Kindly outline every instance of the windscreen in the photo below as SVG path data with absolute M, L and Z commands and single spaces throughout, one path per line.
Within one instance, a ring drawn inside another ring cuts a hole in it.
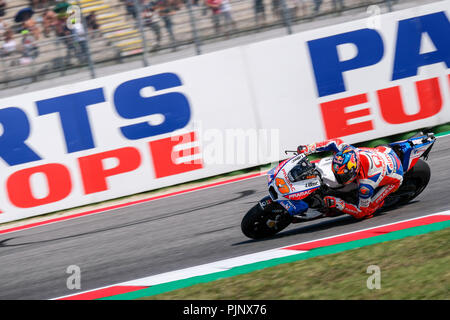
M 291 169 L 291 170 L 288 175 L 289 179 L 293 182 L 303 180 L 309 176 L 311 174 L 315 167 L 315 165 L 309 162 L 309 161 L 306 157 L 302 159 Z

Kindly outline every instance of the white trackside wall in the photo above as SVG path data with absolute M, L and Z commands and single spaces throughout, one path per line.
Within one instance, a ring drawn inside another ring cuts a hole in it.
M 279 160 L 284 157 L 283 149 L 295 149 L 297 145 L 338 137 L 352 143 L 448 122 L 450 118 L 450 25 L 449 20 L 450 0 L 419 7 L 288 36 L 69 85 L 20 95 L 0 100 L 0 181 L 0 223 L 146 191 Z

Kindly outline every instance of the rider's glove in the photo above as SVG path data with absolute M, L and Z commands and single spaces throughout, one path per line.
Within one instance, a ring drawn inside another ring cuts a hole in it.
M 327 196 L 324 198 L 325 204 L 328 208 L 335 208 L 340 211 L 342 211 L 345 207 L 345 202 L 341 199 L 335 197 L 329 196 Z
M 314 152 L 314 144 L 309 144 L 311 145 L 299 145 L 297 148 L 297 153 L 300 154 L 309 154 L 313 152 Z

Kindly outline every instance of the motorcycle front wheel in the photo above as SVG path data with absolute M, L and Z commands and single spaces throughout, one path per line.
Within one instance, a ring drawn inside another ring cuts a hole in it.
M 247 213 L 242 220 L 241 225 L 241 229 L 244 235 L 252 239 L 259 239 L 269 237 L 274 235 L 287 227 L 291 223 L 291 219 L 288 213 L 283 210 L 279 209 L 275 212 L 269 209 L 263 210 L 259 204 L 255 204 Z

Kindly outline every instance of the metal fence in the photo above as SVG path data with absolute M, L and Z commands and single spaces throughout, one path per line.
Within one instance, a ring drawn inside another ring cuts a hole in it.
M 150 65 L 152 55 L 178 50 L 183 47 L 194 45 L 197 54 L 202 54 L 202 43 L 227 39 L 244 34 L 259 32 L 278 27 L 286 27 L 286 33 L 292 33 L 292 26 L 306 21 L 310 21 L 322 16 L 339 14 L 343 11 L 367 7 L 372 4 L 386 3 L 391 9 L 391 1 L 381 0 L 229 0 L 229 5 L 216 11 L 206 5 L 200 0 L 187 0 L 176 2 L 169 0 L 161 0 L 157 3 L 138 0 L 106 0 L 98 5 L 99 1 L 93 0 L 74 0 L 71 4 L 79 6 L 81 15 L 78 20 L 72 21 L 79 25 L 77 30 L 71 29 L 64 35 L 57 35 L 55 29 L 50 27 L 50 34 L 36 41 L 30 31 L 20 33 L 16 32 L 13 37 L 17 45 L 15 50 L 2 51 L 0 66 L 1 70 L 0 83 L 1 88 L 12 87 L 26 83 L 39 81 L 45 77 L 58 77 L 83 68 L 89 68 L 92 78 L 96 77 L 96 68 L 110 64 L 115 64 L 138 59 L 142 59 L 144 66 Z M 169 2 L 172 6 L 167 10 L 162 4 Z M 97 12 L 93 21 L 92 12 Z M 43 10 L 35 14 L 43 14 Z

